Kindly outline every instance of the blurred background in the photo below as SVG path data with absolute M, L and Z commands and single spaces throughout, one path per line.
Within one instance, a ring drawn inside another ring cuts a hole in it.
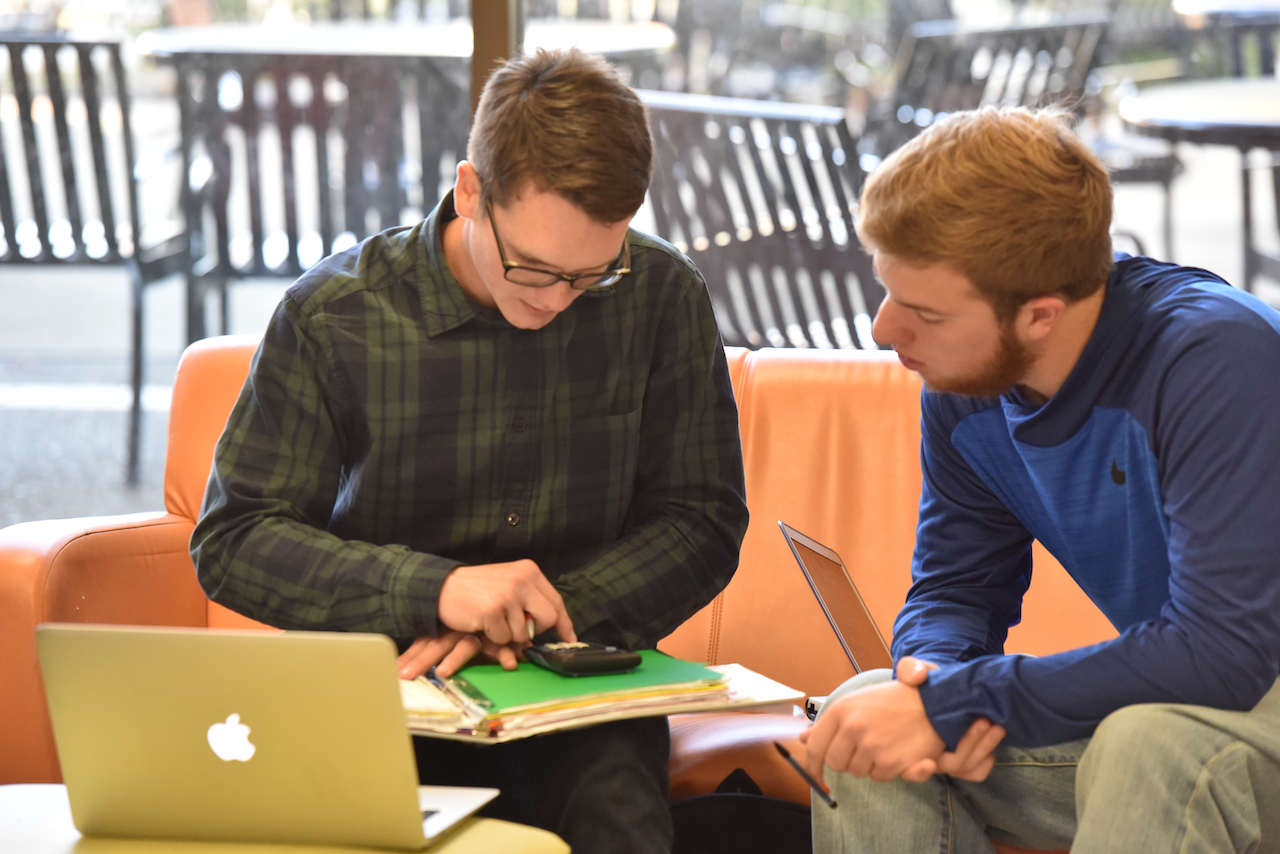
M 63 227 L 64 252 L 52 224 L 44 241 L 24 221 L 23 192 L 42 179 L 63 184 L 56 166 L 30 169 L 29 145 L 57 147 L 56 93 L 33 83 L 51 53 L 9 49 L 0 59 L 0 197 L 11 198 L 0 237 L 0 344 L 0 527 L 25 520 L 161 510 L 166 410 L 174 369 L 188 340 L 222 332 L 259 334 L 284 288 L 306 265 L 378 228 L 418 219 L 444 188 L 465 142 L 466 102 L 474 11 L 515 8 L 517 44 L 574 44 L 604 53 L 636 88 L 841 110 L 851 146 L 849 169 L 870 170 L 902 138 L 943 112 L 901 103 L 911 73 L 975 75 L 981 52 L 966 54 L 963 69 L 919 65 L 930 33 L 1042 28 L 1103 19 L 1070 104 L 1080 116 L 1081 133 L 1101 139 L 1125 136 L 1115 105 L 1151 85 L 1236 74 L 1233 62 L 1274 77 L 1275 22 L 1261 11 L 1262 37 L 1245 43 L 1231 40 L 1238 19 L 1178 8 L 1168 0 L 1017 2 L 1009 0 L 850 0 L 843 2 L 768 0 L 475 0 L 0 0 L 0 31 L 6 39 L 79 38 L 119 44 L 119 80 L 106 59 L 94 59 L 103 74 L 102 126 L 131 132 L 132 149 L 101 145 L 108 183 L 137 185 L 136 224 L 107 230 L 123 236 L 118 249 L 95 251 L 87 229 Z M 1208 268 L 1241 285 L 1241 153 L 1229 147 L 1130 141 L 1109 162 L 1118 170 L 1149 157 L 1172 164 L 1172 234 L 1165 234 L 1165 194 L 1158 181 L 1117 182 L 1117 246 Z M 329 161 L 326 126 L 292 146 L 280 146 L 283 105 L 295 104 L 297 126 L 340 115 L 348 128 L 375 127 L 377 81 L 360 84 L 340 66 L 316 70 L 287 58 L 309 52 L 348 56 L 357 30 L 386 42 L 407 42 L 397 60 L 413 100 L 391 160 L 351 159 L 363 143 L 348 132 Z M 260 217 L 253 185 L 217 184 L 223 167 L 245 170 L 283 193 L 289 176 L 320 168 L 330 192 L 301 202 L 295 223 L 284 205 L 267 202 Z M 1256 232 L 1263 247 L 1276 248 L 1274 152 L 1250 152 L 1256 171 Z M 237 51 L 285 57 L 289 76 L 274 86 L 255 75 L 277 66 L 227 63 Z M 138 357 L 142 387 L 133 482 L 127 479 L 134 354 Z M 1028 55 L 1056 66 L 1064 50 L 1083 57 L 1081 38 Z M 1280 306 L 1280 284 L 1263 278 L 1255 292 Z M 82 252 L 103 263 L 35 263 Z M 148 266 L 130 261 L 165 246 L 180 246 L 177 255 L 154 252 Z M 655 230 L 654 211 L 647 204 L 635 224 Z M 426 53 L 433 62 L 410 68 L 407 57 Z M 353 209 L 352 197 L 368 192 L 369 208 Z M 276 147 L 258 143 L 259 133 L 275 133 Z M 35 134 L 24 140 L 23 104 Z M 398 199 L 379 207 L 380 194 L 395 191 Z M 233 211 L 226 223 L 219 219 L 217 203 Z M 480 16 L 475 14 L 474 33 L 479 54 Z

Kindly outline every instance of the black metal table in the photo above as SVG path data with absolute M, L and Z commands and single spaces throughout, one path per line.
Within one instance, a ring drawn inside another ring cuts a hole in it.
M 1242 167 L 1242 235 L 1245 289 L 1252 291 L 1256 277 L 1261 274 L 1280 282 L 1280 257 L 1263 251 L 1255 240 L 1253 217 L 1253 197 L 1248 159 L 1251 149 L 1262 148 L 1274 153 L 1280 151 L 1280 80 L 1273 78 L 1227 78 L 1154 87 L 1120 101 L 1119 112 L 1126 124 L 1137 132 L 1174 141 L 1235 147 L 1240 151 Z M 1273 165 L 1271 171 L 1280 208 L 1280 174 Z
M 221 331 L 228 331 L 228 282 L 249 277 L 295 277 L 325 255 L 431 208 L 439 198 L 442 172 L 461 158 L 468 127 L 469 43 L 463 45 L 447 26 L 346 23 L 308 26 L 219 25 L 150 31 L 138 37 L 138 51 L 174 68 L 181 126 L 182 176 L 180 199 L 190 249 L 187 273 L 187 337 L 190 342 L 209 335 L 205 295 L 212 290 L 221 296 Z
M 150 30 L 137 39 L 139 53 L 176 68 L 183 158 L 182 206 L 191 251 L 187 291 L 187 335 L 190 342 L 208 335 L 204 295 L 212 288 L 221 293 L 222 329 L 227 329 L 226 282 L 249 276 L 297 276 L 321 257 L 381 229 L 411 221 L 429 211 L 451 183 L 453 169 L 464 154 L 469 121 L 471 25 L 465 18 L 438 23 L 376 21 L 273 26 L 232 24 Z M 675 45 L 673 31 L 661 23 L 535 20 L 525 26 L 525 48 L 575 45 L 613 59 L 630 61 L 660 54 Z

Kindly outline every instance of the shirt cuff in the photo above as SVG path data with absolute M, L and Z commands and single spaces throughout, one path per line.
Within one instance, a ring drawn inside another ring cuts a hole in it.
M 397 638 L 412 639 L 422 636 L 437 636 L 440 632 L 437 616 L 438 601 L 445 578 L 462 562 L 433 555 L 411 552 L 404 559 L 393 575 L 388 595 L 393 625 Z

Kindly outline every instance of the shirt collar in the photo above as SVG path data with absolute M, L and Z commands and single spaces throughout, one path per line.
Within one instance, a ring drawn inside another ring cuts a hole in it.
M 453 192 L 451 189 L 426 218 L 417 244 L 419 289 L 426 323 L 426 334 L 431 337 L 453 330 L 482 314 L 482 309 L 468 298 L 447 264 L 443 244 L 444 227 L 457 217 L 453 199 Z

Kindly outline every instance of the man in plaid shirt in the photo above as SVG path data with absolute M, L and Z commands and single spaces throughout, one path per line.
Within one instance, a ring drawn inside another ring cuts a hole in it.
M 453 192 L 419 225 L 390 229 L 319 263 L 290 288 L 274 315 L 218 448 L 191 554 L 209 597 L 255 619 L 284 628 L 381 632 L 400 643 L 400 676 L 411 679 L 434 666 L 445 676 L 482 653 L 511 669 L 533 634 L 650 648 L 721 591 L 733 574 L 747 521 L 736 408 L 714 317 L 701 275 L 673 246 L 628 228 L 647 191 L 653 153 L 644 106 L 603 61 L 572 50 L 515 59 L 493 73 L 486 85 Z M 673 832 L 667 806 L 668 733 L 666 719 L 647 717 L 489 747 L 415 738 L 423 783 L 495 786 L 504 792 L 486 814 L 550 828 L 580 851 L 669 851 Z

